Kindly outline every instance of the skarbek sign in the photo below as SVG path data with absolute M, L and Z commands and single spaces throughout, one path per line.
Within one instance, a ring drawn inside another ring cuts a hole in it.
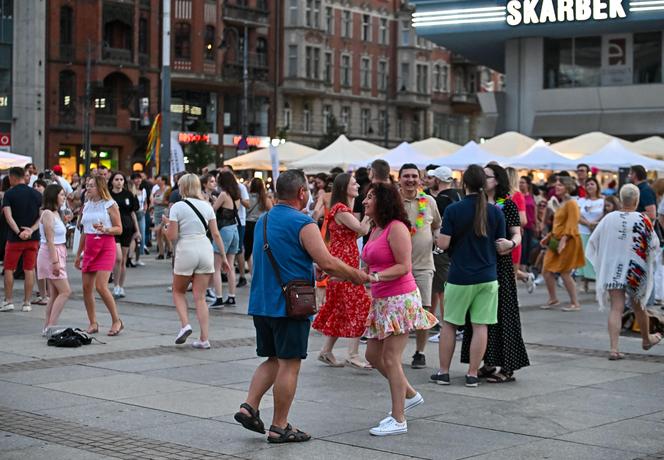
M 510 0 L 507 4 L 507 24 L 511 26 L 518 26 L 524 24 L 540 24 L 560 22 L 583 21 L 593 20 L 600 21 L 610 19 L 626 18 L 627 14 L 623 4 L 624 0 Z

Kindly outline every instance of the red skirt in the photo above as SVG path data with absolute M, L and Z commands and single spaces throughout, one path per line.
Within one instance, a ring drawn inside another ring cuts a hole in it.
M 110 235 L 104 235 L 86 234 L 84 251 L 81 266 L 82 272 L 112 271 L 114 267 L 116 258 L 116 245 L 114 236 Z

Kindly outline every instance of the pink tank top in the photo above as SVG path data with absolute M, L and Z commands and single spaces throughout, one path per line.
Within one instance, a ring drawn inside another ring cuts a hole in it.
M 391 227 L 399 221 L 391 221 L 385 228 L 382 234 L 375 239 L 370 241 L 365 244 L 362 254 L 362 258 L 369 267 L 369 272 L 379 272 L 389 268 L 395 265 L 395 260 L 388 241 L 388 237 Z M 377 283 L 371 283 L 371 291 L 372 297 L 378 298 L 382 298 L 406 294 L 418 289 L 411 271 L 401 277 L 390 281 L 381 281 Z M 372 233 L 376 231 L 375 228 Z

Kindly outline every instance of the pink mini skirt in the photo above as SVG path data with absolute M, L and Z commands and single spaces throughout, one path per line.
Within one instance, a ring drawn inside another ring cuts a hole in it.
M 67 252 L 65 244 L 59 244 L 55 245 L 56 250 L 59 261 L 59 273 L 55 276 L 52 269 L 53 265 L 49 249 L 46 244 L 42 243 L 39 248 L 37 259 L 37 279 L 53 279 L 57 280 L 62 279 L 67 279 L 66 262 Z
M 86 234 L 84 251 L 81 266 L 82 272 L 112 271 L 116 260 L 116 245 L 114 235 L 104 235 Z M 99 239 L 94 237 L 99 235 Z

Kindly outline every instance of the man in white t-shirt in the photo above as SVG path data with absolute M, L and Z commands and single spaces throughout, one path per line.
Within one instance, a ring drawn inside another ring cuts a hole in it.
M 73 192 L 73 189 L 67 180 L 63 176 L 63 171 L 61 165 L 55 165 L 52 169 L 55 177 L 54 178 L 57 182 L 64 190 L 66 195 L 68 195 Z
M 246 211 L 250 204 L 248 191 L 245 185 L 238 181 L 240 192 L 240 200 L 241 204 L 238 210 L 238 216 L 241 224 L 238 227 L 240 245 L 239 243 L 239 252 L 236 257 L 240 274 L 240 276 L 236 287 L 243 287 L 247 285 L 247 281 L 245 275 L 244 241 L 245 230 L 246 226 Z M 228 171 L 234 174 L 233 168 L 229 165 L 224 165 L 221 169 L 221 171 Z

